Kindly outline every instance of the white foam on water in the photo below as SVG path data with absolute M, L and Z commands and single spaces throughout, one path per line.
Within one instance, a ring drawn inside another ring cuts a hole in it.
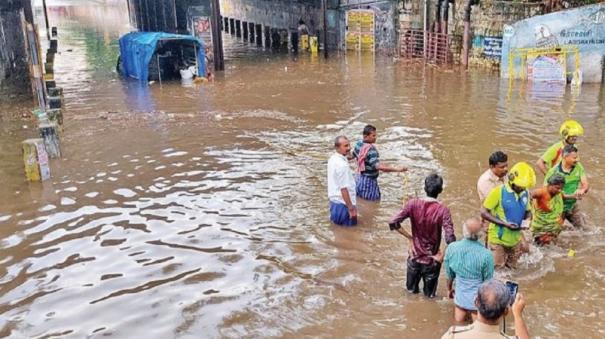
M 182 151 L 179 151 L 170 153 L 164 155 L 164 157 L 174 157 L 183 156 L 188 154 L 188 152 Z
M 68 187 L 64 189 L 63 190 L 63 191 L 70 192 L 74 192 L 78 190 L 78 188 L 74 186 L 70 186 L 72 187 Z
M 57 208 L 56 207 L 56 206 L 52 204 L 47 204 L 49 205 L 46 205 L 38 209 L 38 211 L 43 212 L 49 211 Z
M 113 191 L 114 194 L 119 195 L 124 197 L 129 198 L 133 197 L 137 195 L 137 193 L 129 189 L 123 188 L 119 189 L 117 189 Z
M 93 198 L 99 195 L 99 192 L 90 192 L 84 195 L 89 198 Z
M 77 202 L 73 199 L 66 197 L 62 197 L 61 200 L 61 205 L 67 206 L 68 205 L 72 205 L 76 203 Z

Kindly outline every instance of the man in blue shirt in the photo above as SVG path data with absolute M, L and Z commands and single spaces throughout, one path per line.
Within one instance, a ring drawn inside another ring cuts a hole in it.
M 444 262 L 445 269 L 447 280 L 448 293 L 450 298 L 454 298 L 455 307 L 454 314 L 454 320 L 456 325 L 463 325 L 475 320 L 477 316 L 477 309 L 475 303 L 477 292 L 480 285 L 484 282 L 491 279 L 494 273 L 494 260 L 491 252 L 478 241 L 482 232 L 482 224 L 480 220 L 475 217 L 466 221 L 463 225 L 463 239 L 459 241 L 452 243 L 447 247 Z M 456 286 L 453 288 L 454 280 Z
M 379 158 L 379 154 L 374 144 L 377 138 L 376 133 L 376 127 L 370 125 L 366 125 L 363 131 L 363 140 L 356 143 L 353 152 L 353 157 L 357 159 L 358 166 L 357 170 L 356 191 L 356 195 L 366 200 L 375 201 L 380 200 L 381 195 L 377 180 L 380 171 L 385 172 L 404 172 L 408 170 L 406 167 L 391 167 L 381 164 Z

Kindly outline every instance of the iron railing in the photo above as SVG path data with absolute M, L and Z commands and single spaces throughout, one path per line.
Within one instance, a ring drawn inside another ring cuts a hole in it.
M 424 59 L 428 62 L 436 64 L 451 64 L 454 60 L 454 54 L 452 50 L 452 45 L 456 38 L 450 35 L 442 33 L 428 32 L 421 30 L 404 30 L 400 36 L 400 57 L 407 59 Z

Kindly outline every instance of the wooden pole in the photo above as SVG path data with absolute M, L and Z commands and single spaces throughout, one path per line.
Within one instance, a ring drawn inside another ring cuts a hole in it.
M 47 9 L 46 0 L 42 0 L 44 14 L 46 29 L 47 33 L 47 37 L 50 42 L 51 37 L 50 34 L 50 30 L 48 17 L 48 13 Z

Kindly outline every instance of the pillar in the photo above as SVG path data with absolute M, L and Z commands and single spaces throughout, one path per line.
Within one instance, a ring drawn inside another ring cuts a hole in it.
M 262 46 L 263 42 L 263 38 L 262 40 L 263 34 L 262 24 L 257 24 L 255 28 L 256 32 L 256 42 L 257 46 Z
M 48 162 L 48 155 L 45 149 L 44 140 L 40 138 L 36 139 L 31 139 L 25 140 L 22 144 L 22 149 L 25 173 L 27 181 L 43 181 L 50 178 L 50 170 Z
M 235 19 L 231 18 L 230 20 L 229 18 L 229 25 L 230 33 L 231 35 L 235 35 Z
M 249 24 L 249 42 L 255 42 L 255 24 L 251 22 Z
M 229 32 L 229 18 L 225 17 L 224 18 L 223 22 L 224 20 L 223 28 L 224 32 Z
M 265 26 L 264 29 L 264 41 L 265 41 L 264 45 L 266 48 L 270 48 L 271 46 L 271 29 L 269 26 Z
M 235 20 L 235 28 L 236 32 L 235 33 L 236 37 L 241 37 L 241 21 L 239 20 Z
M 242 23 L 243 38 L 244 40 L 248 40 L 248 23 L 244 21 Z
M 275 49 L 276 49 L 280 48 L 281 44 L 280 34 L 279 33 L 279 29 L 275 28 L 271 28 L 270 31 L 271 47 Z
M 290 32 L 290 38 L 291 48 L 294 53 L 298 52 L 299 46 L 299 39 L 298 30 L 294 30 Z
M 40 137 L 43 139 L 46 151 L 48 153 L 48 157 L 53 158 L 61 158 L 60 143 L 58 133 L 58 128 L 56 123 L 47 122 L 39 124 L 39 129 Z

